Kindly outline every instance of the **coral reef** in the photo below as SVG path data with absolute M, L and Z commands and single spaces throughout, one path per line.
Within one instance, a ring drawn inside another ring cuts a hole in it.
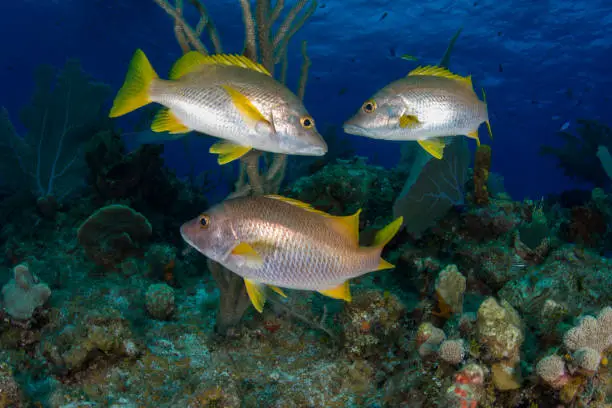
M 26 321 L 32 317 L 36 309 L 44 305 L 51 295 L 51 289 L 45 283 L 39 282 L 37 277 L 30 272 L 28 266 L 24 264 L 20 264 L 13 268 L 14 278 L 2 287 L 2 301 L 4 309 L 9 316 L 17 320 Z
M 420 152 L 415 160 L 402 190 L 393 205 L 393 216 L 403 216 L 406 230 L 418 236 L 427 228 L 433 225 L 436 221 L 445 216 L 452 207 L 463 204 L 465 199 L 465 184 L 467 180 L 470 157 L 466 142 L 462 138 L 455 141 L 445 149 L 445 160 L 431 160 L 431 156 Z
M 98 265 L 108 269 L 113 269 L 128 257 L 139 254 L 142 250 L 141 245 L 147 241 L 152 231 L 151 225 L 143 215 L 124 205 L 111 205 L 99 209 L 80 225 L 77 234 L 78 241 L 88 257 Z
M 76 189 L 84 185 L 83 168 L 83 146 L 96 130 L 107 127 L 102 110 L 102 106 L 110 94 L 110 88 L 105 85 L 93 82 L 76 60 L 69 60 L 58 75 L 51 66 L 40 66 L 35 73 L 35 93 L 30 104 L 21 112 L 21 121 L 28 131 L 23 139 L 15 133 L 5 110 L 0 115 L 0 142 L 3 146 L 2 173 L 14 175 L 2 181 L 10 184 L 16 189 L 28 188 L 37 198 L 62 200 Z
M 145 305 L 148 312 L 154 318 L 162 320 L 168 319 L 175 312 L 175 297 L 174 290 L 166 284 L 152 284 L 147 290 L 145 294 Z

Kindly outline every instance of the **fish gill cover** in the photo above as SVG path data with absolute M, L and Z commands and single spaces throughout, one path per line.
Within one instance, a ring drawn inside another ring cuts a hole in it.
M 136 2 L 1 2 L 0 15 L 3 42 L 0 138 L 0 407 L 558 407 L 608 407 L 611 403 L 609 359 L 612 355 L 612 233 L 610 86 L 611 5 L 602 0 L 533 2 L 519 1 L 420 2 L 312 0 L 143 0 Z

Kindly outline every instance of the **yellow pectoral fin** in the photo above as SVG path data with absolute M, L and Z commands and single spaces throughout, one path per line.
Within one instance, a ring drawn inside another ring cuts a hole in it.
M 263 263 L 263 259 L 257 251 L 250 245 L 247 243 L 243 242 L 235 246 L 231 253 L 232 255 L 242 257 L 248 265 L 254 267 L 261 266 Z
M 263 309 L 266 299 L 265 286 L 247 279 L 245 279 L 245 284 L 248 295 L 253 305 L 257 311 L 261 313 Z
M 190 129 L 181 123 L 179 119 L 167 108 L 162 108 L 156 115 L 152 123 L 151 128 L 152 132 L 164 132 L 166 131 L 172 134 L 188 133 Z
M 470 138 L 475 139 L 477 143 L 477 146 L 480 146 L 480 142 L 478 133 L 478 129 L 467 134 L 467 137 Z
M 210 153 L 217 154 L 219 155 L 218 160 L 218 164 L 223 165 L 238 159 L 248 153 L 252 149 L 251 147 L 238 145 L 230 142 L 224 141 L 220 141 L 211 146 L 209 150 Z
M 443 159 L 443 153 L 445 145 L 443 138 L 435 138 L 437 139 L 418 140 L 419 145 L 426 151 L 430 154 L 437 159 Z
M 257 123 L 262 122 L 271 127 L 273 126 L 270 123 L 256 107 L 252 103 L 248 98 L 241 93 L 235 89 L 227 85 L 222 85 L 222 88 L 228 93 L 231 98 L 234 105 L 247 123 Z
M 333 288 L 325 290 L 320 290 L 319 293 L 332 298 L 337 299 L 346 300 L 344 301 L 350 302 L 352 299 L 350 292 L 349 281 L 345 281 L 345 282 Z
M 413 115 L 402 114 L 404 115 L 400 116 L 399 122 L 399 126 L 402 128 L 412 128 L 418 125 L 419 121 L 417 117 Z
M 158 76 L 151 65 L 143 51 L 138 49 L 134 54 L 130 63 L 123 86 L 119 91 L 113 103 L 109 116 L 112 118 L 124 115 L 150 103 L 151 101 L 149 94 L 149 90 L 153 82 Z

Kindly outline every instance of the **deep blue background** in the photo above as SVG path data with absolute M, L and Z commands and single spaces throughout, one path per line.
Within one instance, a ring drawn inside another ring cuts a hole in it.
M 602 0 L 580 1 L 510 1 L 487 0 L 414 2 L 406 0 L 319 0 L 320 8 L 310 22 L 294 39 L 290 54 L 290 88 L 295 86 L 300 62 L 299 41 L 307 39 L 312 65 L 305 103 L 322 129 L 328 123 L 339 124 L 348 117 L 376 90 L 420 64 L 437 64 L 456 28 L 463 25 L 464 31 L 453 54 L 452 69 L 459 74 L 472 74 L 477 87 L 484 86 L 487 90 L 495 139 L 493 143 L 493 170 L 504 175 L 507 189 L 515 199 L 525 196 L 537 197 L 577 185 L 564 177 L 552 159 L 540 157 L 537 152 L 541 144 L 558 144 L 555 132 L 568 120 L 573 125 L 575 118 L 597 119 L 612 126 L 612 74 L 612 2 Z M 70 57 L 80 58 L 87 73 L 117 89 L 121 85 L 128 62 L 135 48 L 142 48 L 160 73 L 165 73 L 180 53 L 173 34 L 171 19 L 151 0 L 2 0 L 0 4 L 0 36 L 2 43 L 0 65 L 0 105 L 5 105 L 16 123 L 20 108 L 27 103 L 32 91 L 32 73 L 37 64 L 48 63 L 59 67 Z M 243 44 L 241 13 L 237 0 L 207 0 L 206 4 L 221 33 L 226 52 L 240 52 Z M 350 137 L 359 154 L 368 156 L 375 164 L 394 165 L 399 156 L 397 143 Z M 183 144 L 174 142 L 166 147 L 168 163 L 182 171 Z M 199 168 L 215 165 L 214 158 L 205 151 L 206 140 L 193 149 Z M 419 56 L 418 64 L 398 58 L 403 54 Z M 484 126 L 481 130 L 482 140 L 486 141 Z

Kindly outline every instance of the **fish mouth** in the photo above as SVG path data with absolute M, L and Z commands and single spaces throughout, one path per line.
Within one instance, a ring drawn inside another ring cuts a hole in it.
M 290 149 L 290 154 L 309 156 L 322 156 L 327 153 L 328 149 L 326 142 L 322 139 L 312 143 L 300 143 L 300 146 L 295 146 L 294 149 Z
M 187 232 L 186 229 L 187 224 L 183 224 L 180 228 L 180 233 L 183 240 L 189 245 L 195 248 L 195 246 L 189 237 Z
M 369 134 L 368 130 L 360 126 L 354 124 L 346 123 L 343 126 L 343 128 L 344 132 L 348 134 L 362 136 L 368 136 Z

